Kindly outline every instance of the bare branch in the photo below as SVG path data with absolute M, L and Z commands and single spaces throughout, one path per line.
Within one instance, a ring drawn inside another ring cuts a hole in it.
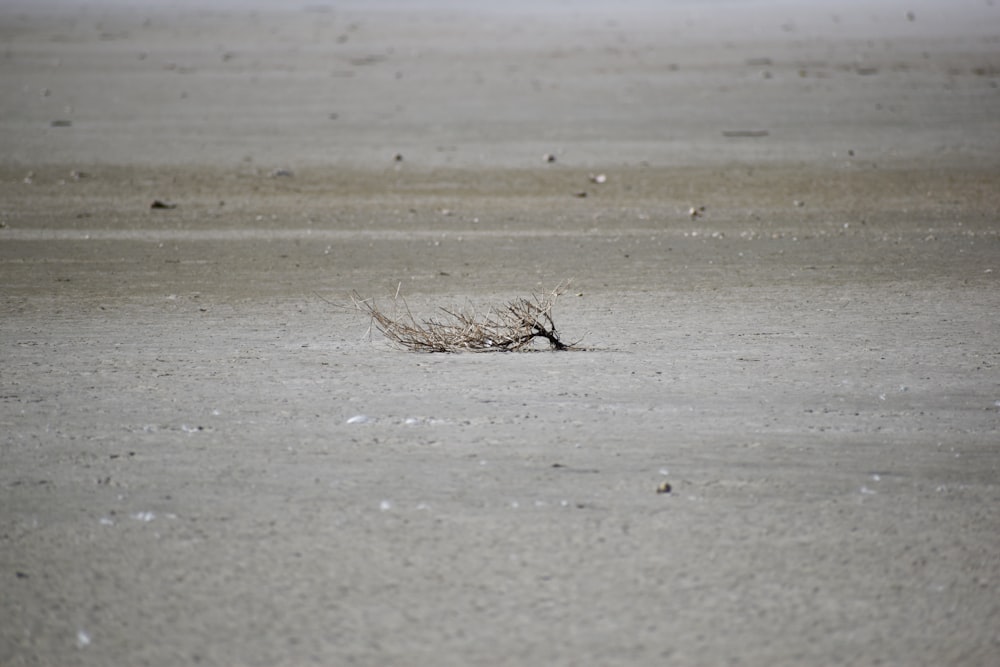
M 547 295 L 515 299 L 498 308 L 490 306 L 481 317 L 472 307 L 466 310 L 440 308 L 443 318 L 417 321 L 397 289 L 391 315 L 380 309 L 374 299 L 362 299 L 356 292 L 352 297 L 355 308 L 369 315 L 374 326 L 392 342 L 406 349 L 423 352 L 500 351 L 516 351 L 530 349 L 536 338 L 546 339 L 553 350 L 581 349 L 574 344 L 567 344 L 560 339 L 551 313 L 557 299 L 570 285 L 563 282 Z

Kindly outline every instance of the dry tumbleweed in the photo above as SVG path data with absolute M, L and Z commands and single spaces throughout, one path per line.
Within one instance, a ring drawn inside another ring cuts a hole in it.
M 447 317 L 443 319 L 416 320 L 403 300 L 397 294 L 393 299 L 393 312 L 389 314 L 380 309 L 373 299 L 363 299 L 355 292 L 353 299 L 355 307 L 369 315 L 373 323 L 389 340 L 406 349 L 423 352 L 512 351 L 531 349 L 534 341 L 539 338 L 547 340 L 551 349 L 558 350 L 580 349 L 574 344 L 564 343 L 560 338 L 552 318 L 552 309 L 558 296 L 564 292 L 569 284 L 562 284 L 550 293 L 541 297 L 519 298 L 498 307 L 491 306 L 481 315 L 473 309 L 459 310 L 440 309 Z

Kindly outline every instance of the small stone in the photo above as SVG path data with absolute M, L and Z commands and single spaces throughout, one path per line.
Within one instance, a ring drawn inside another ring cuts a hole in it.
M 657 494 L 669 494 L 672 490 L 672 485 L 668 482 L 664 481 L 659 484 L 656 490 Z

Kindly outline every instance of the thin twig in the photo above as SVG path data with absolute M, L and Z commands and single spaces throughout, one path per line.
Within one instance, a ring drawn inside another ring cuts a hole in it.
M 355 308 L 368 314 L 373 325 L 393 343 L 410 350 L 429 352 L 492 351 L 515 351 L 529 349 L 536 337 L 547 340 L 551 349 L 560 350 L 579 349 L 575 343 L 567 344 L 560 339 L 552 315 L 552 310 L 557 299 L 569 286 L 568 282 L 559 285 L 550 293 L 542 297 L 519 298 L 499 308 L 489 307 L 483 316 L 479 316 L 473 307 L 465 311 L 445 308 L 439 308 L 446 317 L 442 319 L 430 319 L 419 322 L 415 319 L 406 301 L 400 297 L 401 284 L 393 298 L 393 315 L 386 314 L 373 299 L 362 299 L 356 292 L 352 297 Z M 396 316 L 400 301 L 405 315 Z

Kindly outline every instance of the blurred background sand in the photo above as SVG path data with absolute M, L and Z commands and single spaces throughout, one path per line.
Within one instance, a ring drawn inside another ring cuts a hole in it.
M 398 152 L 418 166 L 534 167 L 545 152 L 577 165 L 665 165 L 796 162 L 838 167 L 853 161 L 992 163 L 1000 151 L 1000 111 L 997 64 L 1000 11 L 985 0 L 951 2 L 801 3 L 740 2 L 512 3 L 403 2 L 287 3 L 5 3 L 0 20 L 6 55 L 1 63 L 0 150 L 6 163 L 212 164 L 383 166 Z M 70 121 L 73 127 L 52 127 L 52 121 Z

